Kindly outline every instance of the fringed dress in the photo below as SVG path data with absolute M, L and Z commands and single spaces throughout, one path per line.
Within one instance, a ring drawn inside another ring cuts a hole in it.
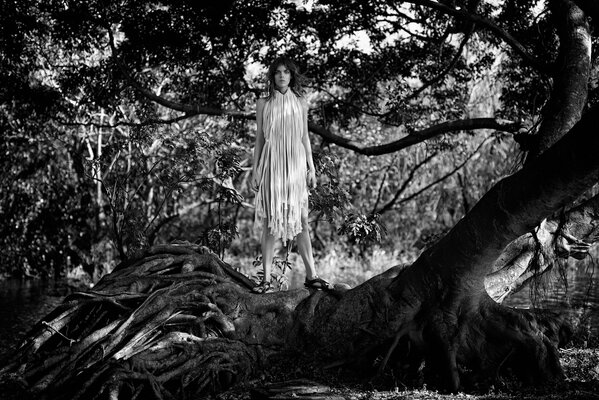
M 308 202 L 306 153 L 302 141 L 304 131 L 303 108 L 300 100 L 289 88 L 284 95 L 275 89 L 273 97 L 265 103 L 263 110 L 262 125 L 265 141 L 258 164 L 258 172 L 260 177 L 256 200 L 256 209 L 255 218 L 257 227 L 263 227 L 265 217 L 268 222 L 268 228 L 275 238 L 280 238 L 285 243 L 293 238 L 302 231 L 301 220 L 301 212 L 303 207 L 307 207 Z

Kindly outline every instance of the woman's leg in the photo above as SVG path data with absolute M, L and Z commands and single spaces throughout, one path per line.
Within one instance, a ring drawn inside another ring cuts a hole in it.
M 262 236 L 262 241 L 261 245 L 262 249 L 262 258 L 264 277 L 264 282 L 270 282 L 271 278 L 272 263 L 273 259 L 275 238 L 270 232 L 268 227 L 268 223 L 266 218 L 264 218 L 264 222 Z
M 310 280 L 317 276 L 314 261 L 308 222 L 308 211 L 305 207 L 302 211 L 301 219 L 302 229 L 301 233 L 298 234 L 297 239 L 298 252 L 302 258 L 306 271 L 306 280 Z

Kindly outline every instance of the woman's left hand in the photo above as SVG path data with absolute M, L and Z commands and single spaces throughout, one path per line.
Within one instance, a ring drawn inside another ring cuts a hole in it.
M 308 187 L 312 189 L 314 189 L 316 186 L 316 178 L 315 171 L 314 169 L 310 169 L 308 170 L 307 179 Z

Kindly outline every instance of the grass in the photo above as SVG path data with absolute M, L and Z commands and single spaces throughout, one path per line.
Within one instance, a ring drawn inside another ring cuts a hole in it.
M 406 263 L 410 261 L 396 252 L 376 247 L 367 255 L 363 257 L 356 255 L 352 256 L 347 254 L 347 249 L 332 244 L 324 254 L 315 254 L 315 265 L 318 275 L 332 283 L 345 283 L 354 287 L 396 265 Z M 280 269 L 273 268 L 273 272 L 279 279 L 282 274 L 288 283 L 286 288 L 291 289 L 302 287 L 305 276 L 305 268 L 300 256 L 296 252 L 291 251 L 288 258 L 291 269 L 282 273 Z M 225 257 L 225 261 L 237 268 L 243 273 L 251 277 L 255 277 L 262 266 L 253 267 L 254 257 Z M 285 256 L 284 249 L 278 248 L 275 252 L 275 256 L 282 260 Z
M 246 400 L 251 398 L 250 391 L 254 388 L 266 387 L 273 382 L 291 381 L 302 378 L 307 379 L 317 385 L 326 385 L 329 389 L 328 395 L 330 399 L 339 398 L 350 400 L 398 400 L 402 399 L 421 400 L 427 399 L 448 400 L 557 400 L 565 399 L 582 400 L 599 400 L 599 348 L 590 348 L 586 349 L 560 349 L 560 358 L 566 378 L 564 381 L 540 386 L 526 386 L 507 380 L 502 380 L 482 391 L 472 392 L 444 393 L 424 387 L 420 388 L 390 387 L 385 388 L 385 384 L 379 384 L 376 378 L 359 380 L 345 375 L 341 376 L 331 372 L 324 372 L 319 368 L 308 363 L 303 369 L 280 370 L 275 367 L 267 371 L 258 379 L 218 395 L 218 400 Z M 303 366 L 303 362 L 295 359 L 287 362 Z M 290 395 L 290 397 L 300 399 L 303 397 Z

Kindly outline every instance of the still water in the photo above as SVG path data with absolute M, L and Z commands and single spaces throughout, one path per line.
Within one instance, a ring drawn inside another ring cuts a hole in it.
M 577 319 L 580 325 L 579 329 L 585 330 L 590 335 L 599 336 L 599 267 L 593 262 L 587 262 L 583 261 L 569 266 L 561 277 L 557 271 L 553 271 L 554 276 L 550 283 L 543 284 L 542 282 L 536 287 L 526 287 L 506 300 L 503 304 L 521 308 L 530 308 L 533 304 L 539 308 L 550 309 L 562 312 L 568 312 Z
M 5 355 L 18 346 L 21 340 L 35 323 L 46 315 L 60 303 L 69 291 L 67 286 L 53 281 L 9 279 L 0 281 L 0 359 Z
M 38 280 L 28 280 L 8 279 L 0 282 L 0 358 L 15 349 L 32 326 L 57 306 L 72 289 L 63 283 L 49 282 Z M 533 302 L 539 307 L 560 310 L 574 311 L 580 316 L 585 327 L 594 335 L 599 335 L 599 268 L 593 264 L 588 264 L 577 268 L 570 268 L 567 273 L 567 286 L 563 280 L 558 279 L 553 283 L 545 296 L 532 291 L 533 297 L 531 302 L 531 290 L 526 288 L 506 300 L 504 304 L 520 308 L 529 308 Z

